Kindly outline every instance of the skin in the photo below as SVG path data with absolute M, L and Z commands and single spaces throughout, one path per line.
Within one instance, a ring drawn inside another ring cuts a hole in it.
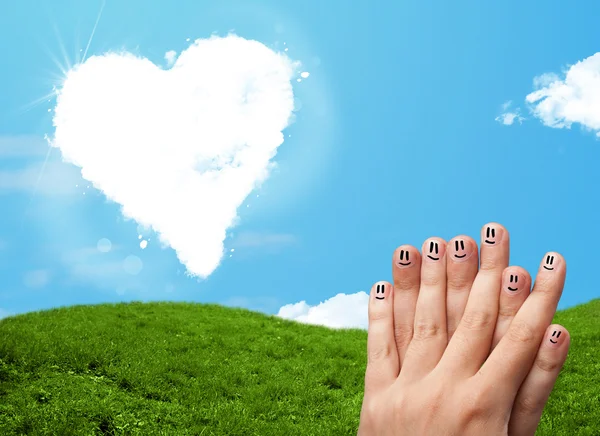
M 490 223 L 482 227 L 480 260 L 477 255 L 477 244 L 469 237 L 459 236 L 447 242 L 436 236 L 425 240 L 420 254 L 415 247 L 403 245 L 394 252 L 393 283 L 379 282 L 373 286 L 369 303 L 368 362 L 365 377 L 365 392 L 358 435 L 493 435 L 534 436 L 546 403 L 567 356 L 570 340 L 569 332 L 561 325 L 550 325 L 563 289 L 567 264 L 560 254 L 550 251 L 542 257 L 532 293 L 530 275 L 521 267 L 509 265 L 509 233 L 501 224 Z

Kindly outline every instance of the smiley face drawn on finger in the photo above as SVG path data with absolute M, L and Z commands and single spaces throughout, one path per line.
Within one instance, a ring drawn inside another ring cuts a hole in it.
M 439 260 L 439 257 L 435 257 L 432 255 L 438 255 L 439 253 L 439 245 L 437 241 L 430 241 L 429 248 L 429 253 L 427 257 L 433 260 Z
M 456 254 L 455 252 L 454 257 L 461 259 L 467 256 L 467 254 L 465 250 L 465 247 L 464 240 L 457 240 L 459 239 L 455 240 L 455 248 Z M 464 253 L 459 255 L 458 253 Z
M 552 255 L 547 255 L 546 259 L 545 264 L 543 267 L 547 270 L 552 270 L 555 268 L 552 266 L 554 261 L 554 256 Z
M 398 263 L 402 266 L 407 266 L 411 264 L 411 262 L 409 258 L 409 251 L 407 250 L 401 250 L 399 255 L 400 259 Z
M 552 335 L 550 339 L 549 339 L 551 343 L 556 344 L 557 342 L 552 339 L 554 336 L 557 340 L 560 337 L 561 331 L 555 331 L 557 330 L 553 331 Z
M 515 273 L 515 275 L 511 274 L 509 280 L 510 283 L 514 283 L 516 286 L 516 284 L 518 281 L 518 277 Z M 513 292 L 518 290 L 518 287 L 514 287 L 514 288 L 509 285 L 508 288 L 508 290 L 513 291 Z
M 485 242 L 492 245 L 496 243 L 495 239 L 496 233 L 494 228 L 488 226 L 486 232 L 486 239 L 483 241 Z
M 375 298 L 379 300 L 383 300 L 385 296 L 384 294 L 385 292 L 385 285 L 383 284 L 378 284 L 376 287 L 376 294 Z M 382 296 L 379 296 L 380 295 Z

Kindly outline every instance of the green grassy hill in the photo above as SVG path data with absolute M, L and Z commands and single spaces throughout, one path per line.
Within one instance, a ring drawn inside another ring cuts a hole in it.
M 366 355 L 366 332 L 361 330 L 336 330 L 300 324 L 248 311 L 194 303 L 134 303 L 62 308 L 10 317 L 0 321 L 0 434 L 89 435 L 259 435 L 263 436 L 322 435 L 356 435 L 362 397 Z M 573 343 L 566 369 L 557 384 L 538 435 L 600 435 L 600 299 L 587 304 L 558 313 L 555 319 L 571 331 Z

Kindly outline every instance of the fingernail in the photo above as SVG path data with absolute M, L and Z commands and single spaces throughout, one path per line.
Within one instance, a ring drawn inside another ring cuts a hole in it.
M 481 234 L 482 243 L 486 243 L 484 244 L 490 246 L 498 245 L 501 241 L 503 236 L 504 230 L 500 227 L 496 225 L 490 224 L 492 225 L 486 225 L 482 230 L 482 236 Z
M 564 341 L 565 335 L 561 328 L 555 328 L 557 329 L 552 329 L 548 332 L 546 341 L 549 346 L 554 347 L 559 347 Z
M 506 271 L 503 277 L 503 282 L 502 287 L 507 293 L 511 295 L 515 295 L 519 293 L 526 283 L 525 282 L 525 277 L 518 274 L 514 272 L 509 270 L 510 271 Z
M 553 271 L 559 265 L 560 261 L 560 257 L 555 254 L 556 253 L 551 252 L 549 254 L 548 252 L 542 262 L 542 266 L 544 270 Z
M 387 292 L 387 288 L 385 283 L 378 283 L 375 288 L 375 299 L 380 300 L 384 300 L 387 295 L 386 290 Z
M 415 264 L 414 259 L 414 253 L 412 256 L 409 249 L 400 249 L 398 253 L 396 264 L 399 268 L 407 268 L 412 266 Z
M 425 260 L 429 262 L 437 262 L 444 256 L 445 252 L 445 246 L 441 244 L 438 240 L 432 239 L 426 241 L 423 247 L 423 252 L 425 256 Z
M 449 249 L 449 254 L 450 258 L 455 262 L 463 262 L 470 258 L 474 251 L 474 250 L 470 241 L 461 238 L 457 238 L 448 243 Z

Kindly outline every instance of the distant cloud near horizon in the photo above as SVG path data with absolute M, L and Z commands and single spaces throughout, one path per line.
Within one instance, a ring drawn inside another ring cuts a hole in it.
M 368 307 L 369 295 L 362 291 L 354 294 L 348 294 L 340 293 L 314 306 L 310 306 L 304 301 L 293 304 L 289 304 L 281 307 L 277 315 L 282 318 L 297 321 L 302 323 L 326 326 L 332 328 L 355 328 L 368 329 Z
M 534 91 L 528 94 L 525 99 L 529 112 L 546 126 L 553 128 L 565 128 L 570 129 L 573 124 L 578 124 L 585 130 L 595 133 L 596 137 L 600 138 L 600 51 L 568 67 L 564 72 L 564 79 L 555 73 L 545 73 L 533 78 Z M 518 108 L 516 111 L 506 112 L 496 118 L 496 120 L 506 125 L 512 125 L 515 120 L 521 121 Z

